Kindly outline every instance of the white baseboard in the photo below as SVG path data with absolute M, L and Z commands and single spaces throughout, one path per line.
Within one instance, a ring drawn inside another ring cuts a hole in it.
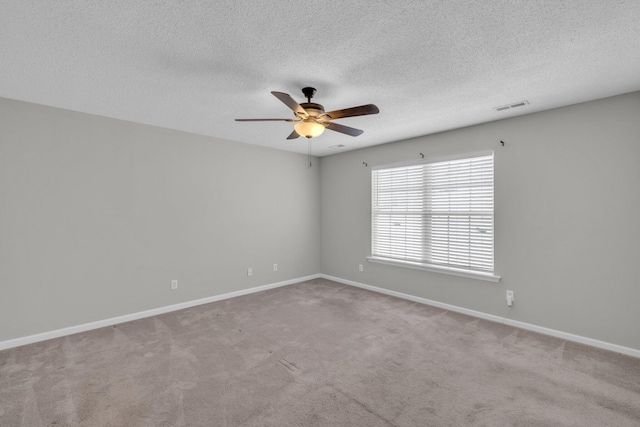
M 240 296 L 288 285 L 322 277 L 318 274 L 303 277 L 237 291 L 176 304 L 106 319 L 60 329 L 13 339 L 0 341 L 0 350 L 2 350 L 38 342 L 114 325 L 183 309 Z
M 587 345 L 640 358 L 640 350 L 606 342 L 565 332 L 552 329 L 527 323 L 509 319 L 503 317 L 472 310 L 403 293 L 373 286 L 349 280 L 322 274 L 319 277 L 355 287 L 366 289 L 371 291 L 396 297 L 460 313 L 487 320 L 492 321 L 519 328 Z
M 323 274 L 315 274 L 313 275 L 213 296 L 162 307 L 60 329 L 8 340 L 0 342 L 0 350 L 16 347 L 109 326 L 179 310 L 218 301 L 262 291 L 318 278 L 322 278 L 348 285 L 432 306 L 459 313 L 524 329 L 591 346 L 640 358 L 640 350 L 539 326 L 440 302 L 349 280 Z

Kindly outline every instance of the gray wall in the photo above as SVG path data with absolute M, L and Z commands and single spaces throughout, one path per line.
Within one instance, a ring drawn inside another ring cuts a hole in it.
M 640 301 L 640 143 L 640 92 L 596 101 L 428 136 L 325 157 L 321 164 L 321 271 L 326 274 L 499 316 L 506 315 L 505 289 L 515 290 L 516 301 L 508 316 L 512 319 L 633 348 L 639 349 Z M 495 151 L 495 272 L 503 278 L 498 284 L 428 272 L 370 263 L 365 258 L 370 252 L 370 166 L 421 158 L 419 152 L 432 156 L 487 150 Z M 358 272 L 358 264 L 364 264 L 365 272 Z
M 319 272 L 319 167 L 307 169 L 306 156 L 30 104 L 0 98 L 0 341 L 314 274 Z M 170 291 L 170 279 L 179 279 L 179 290 Z M 254 268 L 254 277 L 247 277 L 246 267 Z M 278 273 L 271 270 L 274 263 L 279 265 Z
M 640 92 L 583 104 L 322 158 L 309 171 L 305 156 L 4 99 L 0 99 L 0 341 L 309 275 L 318 272 L 500 316 L 507 314 L 503 291 L 514 289 L 517 301 L 507 316 L 513 319 L 638 349 L 640 337 L 635 328 L 640 322 L 640 282 L 635 267 L 640 257 Z M 371 263 L 364 258 L 370 254 L 370 166 L 427 157 L 488 149 L 496 151 L 496 272 L 503 277 L 499 284 Z M 168 289 L 171 278 L 181 281 L 178 291 Z M 254 277 L 245 276 L 248 266 L 254 267 Z M 272 263 L 279 263 L 279 272 L 272 272 Z M 365 272 L 358 272 L 358 264 L 364 264 Z

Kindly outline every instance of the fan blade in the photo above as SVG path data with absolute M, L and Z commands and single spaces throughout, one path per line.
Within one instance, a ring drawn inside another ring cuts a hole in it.
M 362 134 L 363 130 L 358 129 L 331 122 L 329 122 L 325 124 L 326 128 L 331 130 L 349 135 L 354 137 Z
M 295 130 L 286 138 L 289 140 L 298 138 L 300 136 Z
M 299 105 L 296 101 L 291 98 L 291 96 L 285 93 L 274 91 L 270 92 L 282 102 L 286 105 L 292 110 L 293 110 L 296 115 L 304 118 L 308 118 L 308 115 L 304 108 Z
M 331 119 L 336 119 L 348 117 L 359 116 L 379 113 L 378 107 L 373 104 L 369 104 L 345 109 L 331 111 L 320 115 L 319 118 L 323 118 L 327 116 Z
M 300 120 L 292 119 L 235 119 L 235 121 L 243 122 L 254 121 L 277 121 L 296 122 Z

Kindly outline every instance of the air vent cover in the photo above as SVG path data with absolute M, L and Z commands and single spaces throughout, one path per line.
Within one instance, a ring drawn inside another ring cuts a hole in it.
M 522 101 L 497 107 L 495 107 L 492 109 L 498 112 L 507 110 L 524 106 L 529 104 L 530 103 L 526 100 Z

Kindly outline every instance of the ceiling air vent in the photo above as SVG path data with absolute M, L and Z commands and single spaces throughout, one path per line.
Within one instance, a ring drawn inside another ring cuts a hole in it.
M 529 104 L 530 103 L 526 100 L 522 101 L 497 107 L 495 107 L 492 109 L 498 112 L 524 106 Z

